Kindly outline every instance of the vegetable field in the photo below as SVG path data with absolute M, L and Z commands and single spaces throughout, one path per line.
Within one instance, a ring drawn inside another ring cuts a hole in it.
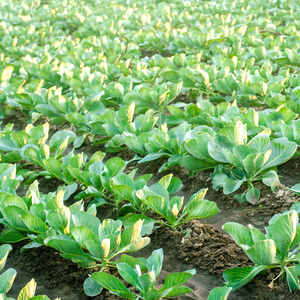
M 260 299 L 300 299 L 300 150 L 300 3 L 295 0 L 228 0 L 216 1 L 182 0 L 163 1 L 157 0 L 0 0 L 0 300 L 36 300 L 59 299 L 65 300 L 112 299 L 150 300 L 163 299 L 191 300 Z

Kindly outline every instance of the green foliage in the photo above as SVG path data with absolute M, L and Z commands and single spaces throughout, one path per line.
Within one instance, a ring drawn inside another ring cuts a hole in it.
M 295 185 L 290 188 L 287 188 L 290 190 L 295 193 L 295 194 L 300 195 L 300 184 L 297 184 Z
M 151 256 L 147 259 L 143 258 L 131 258 L 125 255 L 123 255 L 117 265 L 118 272 L 124 280 L 137 289 L 139 296 L 132 292 L 123 284 L 121 280 L 109 274 L 102 272 L 96 272 L 91 275 L 92 279 L 104 288 L 109 290 L 113 294 L 120 296 L 126 299 L 136 299 L 138 298 L 147 300 L 150 299 L 159 299 L 169 297 L 173 297 L 188 293 L 193 291 L 189 288 L 181 285 L 191 278 L 195 274 L 195 270 L 190 270 L 183 272 L 170 274 L 166 277 L 164 285 L 159 289 L 154 288 L 157 276 L 158 276 L 162 268 L 163 256 L 163 252 L 161 248 L 152 252 Z
M 299 255 L 300 243 L 300 236 L 298 214 L 296 210 L 292 210 L 284 213 L 273 216 L 269 221 L 269 226 L 265 228 L 267 234 L 264 234 L 251 225 L 248 225 L 249 229 L 237 223 L 232 222 L 226 223 L 222 228 L 229 233 L 234 240 L 244 251 L 249 258 L 255 265 L 251 267 L 235 268 L 226 270 L 223 275 L 227 286 L 232 288 L 232 290 L 236 290 L 250 281 L 259 273 L 264 270 L 272 268 L 280 268 L 280 275 L 286 272 L 286 278 L 290 291 L 300 288 L 299 279 L 298 277 L 300 274 L 298 270 L 300 265 Z M 275 279 L 270 283 L 272 284 Z
M 100 220 L 84 212 L 81 212 L 73 216 L 74 224 L 70 229 L 71 236 L 61 233 L 47 237 L 44 241 L 45 244 L 60 251 L 62 256 L 69 259 L 82 266 L 85 267 L 98 263 L 103 266 L 106 266 L 113 257 L 124 252 L 135 252 L 141 249 L 150 243 L 150 239 L 147 237 L 142 237 L 141 233 L 143 221 L 139 220 L 131 227 L 121 231 L 122 223 L 121 221 L 114 221 L 110 219 L 106 219 L 100 224 L 98 228 L 91 224 Z M 90 221 L 92 217 L 93 222 Z
M 32 244 L 25 246 L 25 248 L 46 245 L 54 248 L 61 252 L 63 257 L 67 258 L 84 267 L 99 264 L 104 266 L 115 256 L 124 252 L 134 252 L 139 250 L 149 244 L 150 240 L 148 237 L 142 237 L 142 229 L 144 220 L 138 219 L 133 224 L 122 231 L 122 222 L 106 219 L 101 223 L 95 215 L 96 211 L 95 206 L 91 206 L 89 210 L 84 211 L 82 201 L 76 203 L 69 207 L 65 206 L 63 202 L 64 191 L 60 190 L 57 194 L 50 193 L 46 195 L 40 194 L 37 188 L 36 182 L 30 186 L 26 196 L 22 198 L 15 195 L 4 194 L 0 204 L 0 211 L 3 217 L 2 223 L 8 228 L 2 232 L 0 242 L 17 242 L 23 239 L 30 238 L 33 242 Z
M 174 196 L 171 199 L 169 195 L 176 192 L 181 188 L 181 181 L 174 177 L 170 174 L 165 176 L 157 183 L 149 187 L 145 187 L 136 193 L 137 197 L 148 207 L 156 213 L 162 216 L 172 228 L 179 226 L 185 222 L 195 219 L 204 219 L 213 216 L 219 212 L 215 202 L 204 199 L 207 189 L 203 189 L 193 195 L 183 208 L 184 197 Z
M 233 288 L 227 287 L 219 287 L 212 289 L 207 299 L 208 300 L 226 300 L 228 298 L 229 294 L 232 289 Z

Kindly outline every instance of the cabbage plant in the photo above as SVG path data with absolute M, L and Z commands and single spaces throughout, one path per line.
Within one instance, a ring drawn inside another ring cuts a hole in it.
M 219 211 L 215 202 L 204 199 L 207 189 L 202 189 L 190 197 L 190 199 L 184 207 L 184 197 L 176 196 L 170 197 L 171 191 L 175 192 L 179 190 L 176 186 L 182 182 L 176 182 L 176 178 L 172 178 L 172 174 L 163 177 L 161 180 L 150 187 L 146 186 L 136 192 L 136 196 L 148 207 L 153 211 L 165 219 L 166 223 L 162 223 L 173 228 L 177 227 L 186 222 L 195 219 L 203 219 L 208 218 L 218 213 Z
M 125 299 L 129 299 L 136 300 L 134 299 L 153 300 L 182 295 L 193 291 L 189 288 L 181 285 L 191 278 L 196 272 L 194 269 L 183 272 L 169 274 L 166 278 L 164 284 L 161 288 L 155 288 L 156 279 L 160 272 L 161 272 L 163 260 L 163 249 L 159 249 L 152 252 L 152 253 L 148 259 L 142 258 L 134 258 L 126 256 L 122 256 L 120 260 L 117 264 L 117 269 L 122 278 L 138 291 L 134 292 L 127 288 L 119 278 L 101 271 L 102 272 L 94 272 L 91 276 L 92 280 L 96 282 L 100 286 L 110 291 L 110 293 L 117 295 Z M 89 280 L 90 285 L 95 284 Z M 87 284 L 85 288 L 89 288 Z
M 239 202 L 247 201 L 251 203 L 258 201 L 261 192 L 253 185 L 256 181 L 261 180 L 265 184 L 271 187 L 273 192 L 280 183 L 276 170 L 277 166 L 289 160 L 295 153 L 297 149 L 297 144 L 288 140 L 286 137 L 271 139 L 267 131 L 260 132 L 248 141 L 247 129 L 247 125 L 239 121 L 233 126 L 227 126 L 213 134 L 204 132 L 189 141 L 186 141 L 185 148 L 194 157 L 181 159 L 181 163 L 187 168 L 204 170 L 210 167 L 208 164 L 216 164 L 214 171 L 211 175 L 212 179 L 213 188 L 217 190 L 222 187 L 224 194 L 229 194 L 238 190 L 245 182 L 249 188 L 243 193 L 235 196 Z
M 271 281 L 270 288 L 275 280 L 284 274 L 288 284 L 290 291 L 300 289 L 300 284 L 299 280 L 300 272 L 300 228 L 298 214 L 296 210 L 292 210 L 284 213 L 273 216 L 269 221 L 269 226 L 265 227 L 266 232 L 265 234 L 260 231 L 250 224 L 247 228 L 237 223 L 233 222 L 226 223 L 223 228 L 243 250 L 245 253 L 254 264 L 255 266 L 229 269 L 225 271 L 223 275 L 226 282 L 226 286 L 235 290 L 241 287 L 250 281 L 261 272 L 267 269 L 278 268 L 280 269 L 278 276 Z

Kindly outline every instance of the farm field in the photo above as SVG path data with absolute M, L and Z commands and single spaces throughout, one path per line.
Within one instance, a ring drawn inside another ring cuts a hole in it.
M 214 1 L 180 0 L 165 1 L 107 0 L 9 0 L 0 2 L 0 274 L 0 299 L 64 300 L 141 299 L 213 300 L 234 299 L 300 299 L 300 225 L 300 117 L 300 3 L 290 0 L 273 1 L 231 0 Z

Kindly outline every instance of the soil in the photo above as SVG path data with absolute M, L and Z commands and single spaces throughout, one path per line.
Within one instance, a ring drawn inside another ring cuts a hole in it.
M 262 184 L 257 185 L 261 192 L 261 199 L 255 204 L 239 203 L 230 195 L 223 195 L 222 191 L 213 191 L 211 185 L 210 172 L 200 172 L 191 178 L 185 169 L 176 166 L 169 171 L 182 180 L 184 187 L 178 194 L 184 196 L 186 201 L 201 188 L 209 188 L 205 198 L 216 202 L 221 212 L 215 216 L 205 220 L 187 222 L 181 229 L 173 230 L 166 227 L 162 227 L 151 233 L 151 244 L 133 256 L 148 257 L 154 249 L 163 248 L 164 252 L 163 270 L 157 281 L 158 286 L 162 285 L 165 278 L 169 273 L 195 268 L 198 273 L 185 284 L 193 289 L 192 293 L 179 297 L 182 300 L 202 300 L 206 299 L 211 289 L 223 285 L 222 273 L 228 268 L 249 266 L 253 265 L 244 253 L 222 229 L 222 225 L 227 222 L 237 222 L 244 225 L 251 223 L 257 228 L 263 231 L 269 220 L 273 215 L 289 209 L 292 203 L 300 201 L 300 197 L 287 190 L 288 187 L 300 182 L 300 156 L 286 163 L 278 168 L 282 184 L 275 193 Z M 114 299 L 119 299 L 104 290 L 99 296 L 91 298 L 86 296 L 83 291 L 83 282 L 91 272 L 98 271 L 94 269 L 82 269 L 72 262 L 62 258 L 56 250 L 44 247 L 35 248 L 20 252 L 25 242 L 14 244 L 5 268 L 15 268 L 18 273 L 9 295 L 16 298 L 21 288 L 34 277 L 37 283 L 37 294 L 46 294 L 52 299 L 59 298 L 63 300 Z M 285 279 L 280 278 L 275 281 L 272 290 L 267 286 L 279 274 L 279 270 L 273 269 L 262 276 L 259 276 L 242 288 L 230 294 L 229 299 L 300 299 L 300 292 L 290 293 Z M 158 169 L 165 160 L 161 159 L 151 163 L 139 164 L 135 161 L 128 163 L 127 172 L 137 167 L 139 168 L 138 175 L 149 173 L 154 174 L 150 182 L 154 183 L 168 173 L 158 173 Z M 49 180 L 39 177 L 41 192 L 45 193 L 56 190 L 62 182 L 55 180 Z M 15 127 L 16 131 L 23 129 L 27 123 L 14 110 L 4 119 L 4 123 L 15 123 L 23 128 Z M 78 151 L 83 151 L 88 155 L 96 151 L 105 151 L 105 147 L 101 145 L 93 146 L 87 140 Z M 117 156 L 128 161 L 134 157 L 134 153 L 129 150 L 124 150 L 118 153 L 108 153 L 105 159 Z M 101 206 L 98 211 L 99 218 L 106 217 L 114 218 L 115 212 L 108 206 Z M 24 186 L 17 190 L 20 195 L 24 195 Z M 0 232 L 4 228 L 0 227 Z
M 140 49 L 141 53 L 141 57 L 148 57 L 150 58 L 156 54 L 158 54 L 162 56 L 163 57 L 169 57 L 174 56 L 168 51 L 164 51 L 152 50 Z
M 17 109 L 14 109 L 10 110 L 9 114 L 4 117 L 1 121 L 1 128 L 4 128 L 4 126 L 10 123 L 13 123 L 14 125 L 13 130 L 17 131 L 25 129 L 25 128 L 27 125 L 27 119 L 21 111 L 22 110 Z M 17 119 L 17 123 L 16 121 Z
M 208 270 L 210 274 L 222 274 L 227 268 L 244 267 L 252 264 L 240 247 L 236 246 L 233 240 L 225 235 L 222 231 L 203 224 L 196 220 L 195 220 L 183 225 L 180 231 L 176 231 L 166 227 L 163 227 L 154 232 L 151 236 L 151 241 L 155 243 L 164 249 L 166 254 L 173 260 L 179 259 L 184 262 L 193 264 L 193 266 L 207 270 Z

